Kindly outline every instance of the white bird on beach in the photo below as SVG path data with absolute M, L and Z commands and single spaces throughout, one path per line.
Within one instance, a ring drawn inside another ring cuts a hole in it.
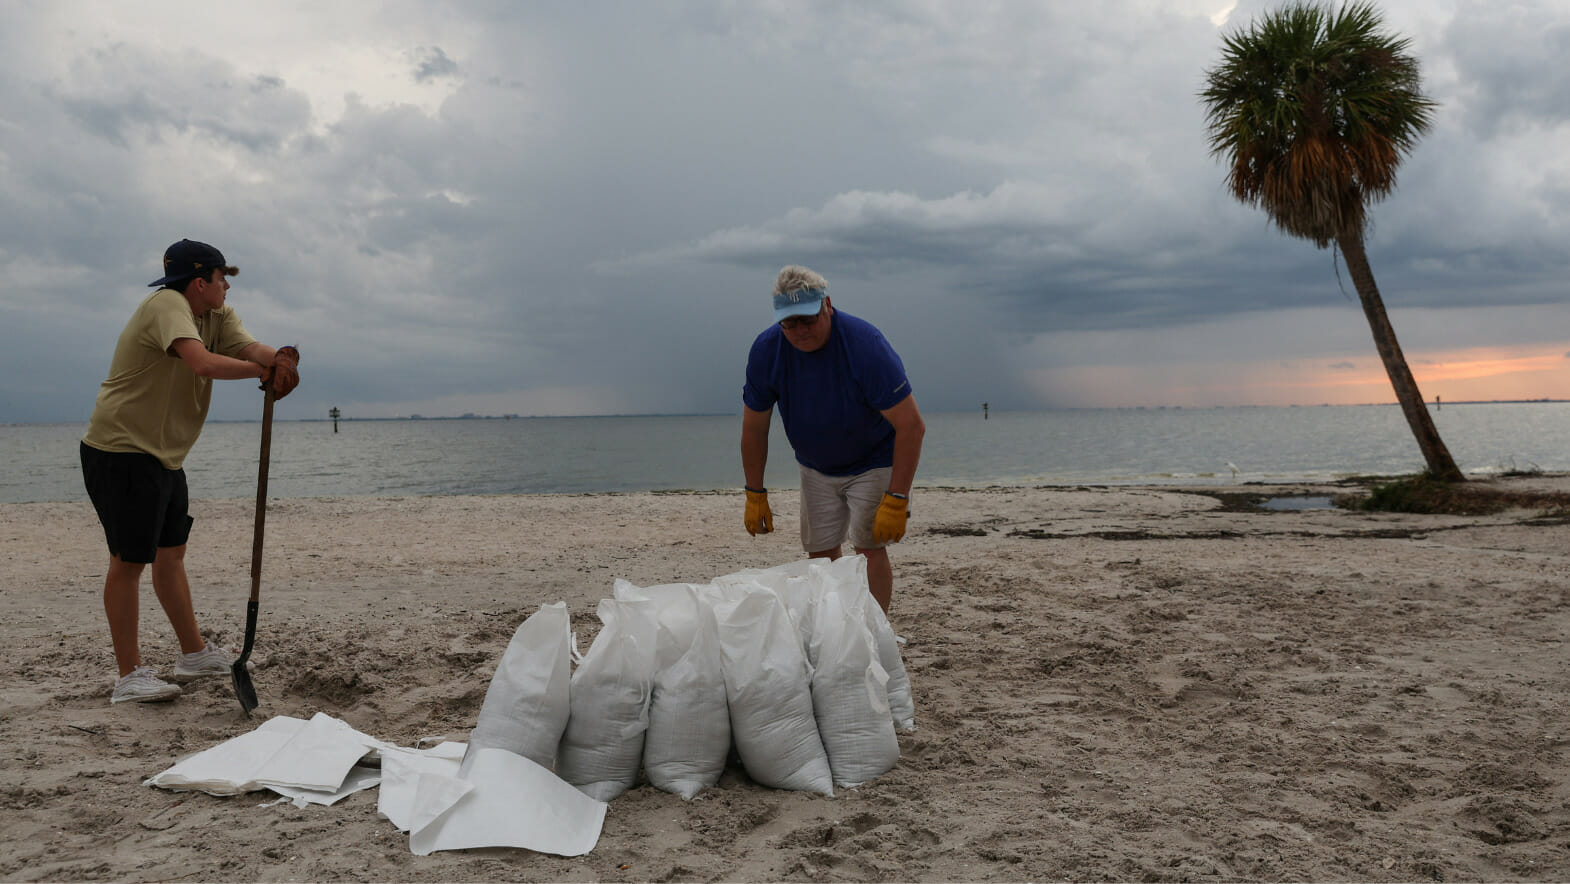
M 1227 468 L 1231 471 L 1233 479 L 1236 480 L 1239 472 L 1239 468 L 1235 464 L 1228 460 L 1225 464 Z

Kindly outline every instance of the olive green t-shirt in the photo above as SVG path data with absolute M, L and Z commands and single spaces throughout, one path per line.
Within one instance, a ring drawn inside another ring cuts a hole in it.
M 203 428 L 211 397 L 211 380 L 197 375 L 171 348 L 179 338 L 196 338 L 211 352 L 237 358 L 241 350 L 255 342 L 231 307 L 225 306 L 195 317 L 184 294 L 165 287 L 148 296 L 136 310 L 119 337 L 107 379 L 102 383 L 83 443 L 107 452 L 144 452 L 155 456 L 169 470 L 179 469 Z

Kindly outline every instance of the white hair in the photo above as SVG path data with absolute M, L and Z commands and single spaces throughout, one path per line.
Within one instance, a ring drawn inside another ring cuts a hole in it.
M 785 266 L 780 272 L 773 289 L 773 294 L 777 295 L 808 288 L 827 290 L 827 282 L 821 275 L 805 267 L 796 265 Z

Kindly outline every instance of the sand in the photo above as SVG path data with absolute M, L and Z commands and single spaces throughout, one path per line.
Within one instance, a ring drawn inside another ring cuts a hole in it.
M 141 785 L 181 757 L 252 729 L 266 716 L 329 714 L 393 743 L 466 738 L 508 637 L 540 603 L 565 600 L 585 640 L 615 577 L 643 584 L 697 580 L 799 557 L 793 529 L 754 539 L 743 533 L 739 494 L 686 494 L 282 500 L 271 503 L 254 677 L 263 708 L 244 719 L 226 678 L 196 681 L 172 704 L 108 704 L 113 663 L 99 595 L 106 554 L 87 504 L 0 505 L 0 629 L 7 668 L 0 690 L 0 880 L 1127 880 L 1567 880 L 1570 868 L 1570 523 L 1525 511 L 1473 517 L 1260 510 L 1238 495 L 1328 494 L 1346 489 L 1233 484 L 1210 489 L 1151 488 L 917 489 L 910 535 L 893 552 L 897 581 L 892 622 L 902 636 L 919 719 L 893 772 L 832 799 L 757 787 L 737 768 L 691 803 L 642 785 L 611 803 L 597 849 L 572 860 L 506 848 L 411 856 L 406 838 L 376 814 L 374 789 L 330 807 L 259 806 L 269 793 L 226 799 Z M 188 567 L 203 628 L 231 648 L 243 641 L 253 501 L 198 501 Z M 149 587 L 143 588 L 142 645 L 146 663 L 171 668 L 178 648 Z M 795 494 L 773 494 L 780 525 L 794 526 Z M 1570 490 L 1564 476 L 1534 481 Z

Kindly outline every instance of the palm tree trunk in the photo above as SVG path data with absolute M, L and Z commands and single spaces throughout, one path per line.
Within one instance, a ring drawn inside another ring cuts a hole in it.
M 1388 317 L 1369 265 L 1360 231 L 1338 236 L 1337 241 L 1357 291 L 1378 351 L 1404 414 L 1425 459 L 1429 473 L 1440 480 L 1451 482 L 1465 481 L 1438 432 L 1406 361 Z

